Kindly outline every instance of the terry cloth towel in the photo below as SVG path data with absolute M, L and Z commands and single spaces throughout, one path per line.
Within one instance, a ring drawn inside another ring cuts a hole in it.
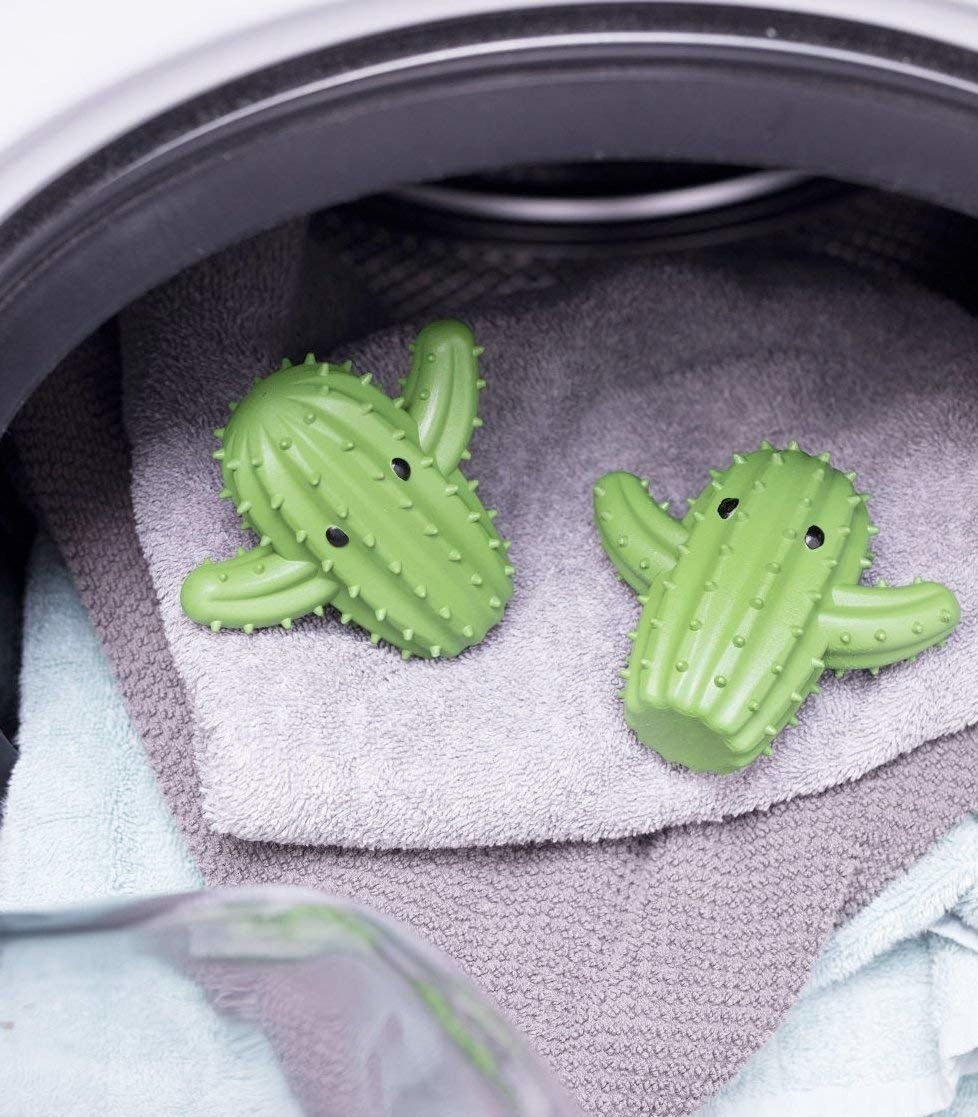
M 872 1114 L 876 1117 L 924 1117 L 946 1111 L 977 1113 L 974 1085 L 962 1077 L 978 1071 L 978 841 L 978 819 L 973 815 L 937 844 L 905 875 L 831 937 L 800 997 L 779 1029 L 726 1089 L 700 1111 L 698 1117 L 812 1117 Z
M 128 427 L 134 450 L 133 495 L 137 529 L 161 606 L 168 643 L 192 704 L 205 815 L 215 830 L 246 839 L 366 847 L 450 847 L 632 835 L 687 821 L 724 818 L 849 781 L 926 741 L 972 724 L 978 712 L 971 665 L 978 657 L 978 574 L 973 499 L 978 479 L 973 433 L 978 425 L 978 324 L 954 304 L 907 283 L 870 277 L 809 257 L 642 264 L 600 272 L 582 285 L 465 314 L 485 352 L 483 418 L 470 463 L 512 546 L 516 592 L 500 624 L 481 645 L 452 660 L 403 662 L 396 649 L 372 646 L 366 633 L 345 628 L 331 610 L 284 630 L 214 633 L 182 614 L 181 581 L 205 556 L 227 557 L 247 538 L 220 487 L 212 428 L 224 423 L 228 405 L 285 352 L 298 360 L 315 340 L 291 328 L 301 256 L 291 264 L 278 243 L 274 254 L 230 256 L 202 265 L 140 302 L 124 319 Z M 609 468 L 649 475 L 658 500 L 697 493 L 732 452 L 753 448 L 764 438 L 832 451 L 842 468 L 857 470 L 879 528 L 875 574 L 901 584 L 921 573 L 958 593 L 964 618 L 946 648 L 881 673 L 826 679 L 821 696 L 804 704 L 799 729 L 783 733 L 770 757 L 735 775 L 694 774 L 666 762 L 630 734 L 617 691 L 640 604 L 617 579 L 593 527 L 591 484 Z M 413 323 L 334 350 L 396 394 L 396 377 L 405 372 Z
M 25 607 L 18 756 L 8 787 L 0 828 L 0 909 L 31 910 L 97 901 L 112 897 L 184 892 L 202 887 L 203 880 L 167 807 L 121 698 L 115 678 L 62 561 L 50 541 L 40 539 L 31 555 Z
M 243 842 L 211 832 L 202 815 L 193 755 L 194 720 L 166 641 L 149 574 L 137 542 L 130 503 L 129 462 L 117 398 L 118 358 L 112 332 L 97 335 L 45 381 L 18 423 L 15 440 L 34 501 L 63 552 L 120 681 L 122 692 L 166 796 L 208 885 L 291 882 L 349 896 L 404 920 L 457 960 L 519 1026 L 589 1113 L 683 1117 L 727 1081 L 774 1030 L 795 998 L 833 925 L 857 911 L 978 803 L 978 759 L 970 733 L 933 742 L 846 786 L 725 822 L 674 828 L 650 837 L 608 842 L 457 851 L 369 852 Z
M 0 827 L 0 908 L 6 911 L 62 907 L 117 897 L 182 892 L 202 887 L 202 882 L 130 721 L 107 660 L 66 569 L 49 542 L 40 541 L 31 558 L 24 631 L 19 748 Z M 0 1107 L 3 1117 L 25 1117 L 39 1113 L 128 1115 L 222 1115 L 299 1113 L 263 1032 L 245 1022 L 216 1014 L 200 986 L 163 962 L 132 949 L 123 957 L 118 936 L 104 946 L 92 939 L 82 968 L 70 939 L 27 939 L 7 944 L 0 955 Z M 36 1010 L 41 989 L 56 994 L 67 1011 Z
M 970 1085 L 955 1079 L 976 1047 L 978 979 L 974 966 L 974 943 L 936 936 L 953 925 L 971 924 L 978 874 L 978 821 L 971 817 L 938 843 L 904 876 L 831 937 L 802 995 L 780 1028 L 729 1087 L 698 1117 L 737 1117 L 741 1114 L 880 1114 L 886 1117 L 925 1117 L 954 1096 L 960 1113 Z M 31 561 L 23 703 L 27 717 L 21 740 L 23 756 L 6 828 L 0 832 L 0 906 L 33 907 L 136 891 L 150 893 L 158 883 L 194 887 L 200 882 L 164 805 L 146 756 L 135 737 L 94 633 L 69 576 L 48 542 L 41 542 Z M 144 1013 L 127 1050 L 110 1049 L 99 1062 L 116 1077 L 126 1065 L 169 1064 L 175 1076 L 197 1082 L 182 1047 L 149 1042 Z M 64 810 L 44 827 L 34 825 L 60 780 L 98 790 L 81 798 L 88 809 Z M 64 1113 L 71 1098 L 78 1107 L 78 1080 L 51 1074 L 51 1111 Z M 89 1051 L 121 1029 L 93 1029 L 90 1014 L 72 1015 Z M 207 1017 L 184 1032 L 193 1049 L 220 1024 Z M 149 1112 L 149 1099 L 129 1092 L 120 1112 Z M 80 982 L 105 982 L 105 972 L 78 975 L 63 967 L 74 992 Z M 111 872 L 104 867 L 152 864 L 151 871 Z M 125 825 L 107 824 L 126 805 Z M 113 985 L 120 980 L 121 966 L 107 968 Z M 73 735 L 64 741 L 55 730 L 68 724 Z M 59 965 L 47 950 L 45 966 Z M 850 1042 L 855 1021 L 860 1042 Z M 109 815 L 99 805 L 117 804 Z

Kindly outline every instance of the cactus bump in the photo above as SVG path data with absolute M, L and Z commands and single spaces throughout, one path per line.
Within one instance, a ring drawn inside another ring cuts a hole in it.
M 952 592 L 942 585 L 917 579 L 908 586 L 860 585 L 861 575 L 872 565 L 871 540 L 878 532 L 868 513 L 869 495 L 854 488 L 855 475 L 832 467 L 828 452 L 811 457 L 793 441 L 781 451 L 764 441 L 757 451 L 735 455 L 726 471 L 710 470 L 710 480 L 680 522 L 650 496 L 647 482 L 627 472 L 609 472 L 594 485 L 594 508 L 602 544 L 623 579 L 635 590 L 644 606 L 637 628 L 628 635 L 633 643 L 621 690 L 627 722 L 640 739 L 667 759 L 695 770 L 729 773 L 772 751 L 772 742 L 786 726 L 797 724 L 796 714 L 826 670 L 879 669 L 942 643 L 959 621 L 959 606 Z
M 291 626 L 296 619 L 334 607 L 342 620 L 367 630 L 375 644 L 383 641 L 401 649 L 403 657 L 450 657 L 479 642 L 500 619 L 513 590 L 508 545 L 494 527 L 495 510 L 484 508 L 476 492 L 478 484 L 461 473 L 473 430 L 481 426 L 476 407 L 484 385 L 477 366 L 481 351 L 467 326 L 453 319 L 430 323 L 414 342 L 411 368 L 395 400 L 349 366 L 316 361 L 312 354 L 295 366 L 285 359 L 280 369 L 256 381 L 216 434 L 223 486 L 220 496 L 233 502 L 243 527 L 258 535 L 259 544 L 221 563 L 207 560 L 186 576 L 180 601 L 188 617 L 215 630 Z

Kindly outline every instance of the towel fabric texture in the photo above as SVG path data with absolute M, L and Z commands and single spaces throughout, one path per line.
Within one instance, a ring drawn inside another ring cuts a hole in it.
M 284 629 L 215 633 L 184 616 L 179 599 L 182 580 L 204 557 L 228 558 L 246 538 L 230 501 L 221 501 L 213 428 L 224 423 L 228 405 L 285 353 L 298 360 L 317 340 L 293 326 L 303 255 L 271 239 L 259 250 L 212 260 L 143 299 L 123 319 L 127 425 L 134 452 L 133 501 L 139 537 L 159 600 L 168 643 L 192 707 L 205 816 L 215 830 L 249 840 L 378 848 L 483 846 L 530 841 L 591 840 L 645 833 L 678 823 L 725 818 L 851 780 L 928 740 L 960 730 L 978 717 L 978 694 L 969 665 L 978 658 L 978 587 L 972 495 L 978 487 L 972 432 L 978 425 L 978 322 L 949 301 L 917 287 L 809 257 L 643 263 L 606 270 L 530 301 L 524 297 L 464 314 L 485 350 L 482 416 L 470 466 L 512 547 L 517 588 L 503 619 L 482 644 L 454 660 L 402 662 L 396 648 L 372 646 L 367 633 L 342 626 L 334 610 Z M 875 573 L 898 585 L 919 575 L 948 584 L 959 597 L 964 618 L 946 647 L 880 673 L 829 677 L 770 756 L 729 777 L 689 773 L 642 746 L 627 727 L 617 693 L 640 604 L 615 575 L 594 530 L 591 483 L 609 468 L 650 476 L 657 500 L 698 493 L 733 452 L 755 448 L 762 438 L 832 452 L 841 468 L 857 471 L 877 525 Z M 395 394 L 416 324 L 333 349 Z
M 50 541 L 41 540 L 32 555 L 25 607 L 18 756 L 7 791 L 0 830 L 0 909 L 33 910 L 101 900 L 113 896 L 136 896 L 188 891 L 202 887 L 203 880 L 167 807 L 121 698 L 115 678 L 61 559 Z
M 812 1117 L 872 1114 L 876 1117 L 925 1117 L 942 1112 L 978 1114 L 977 1080 L 970 1078 L 978 1068 L 978 821 L 973 815 L 941 839 L 910 871 L 831 937 L 803 992 L 782 1025 L 725 1090 L 704 1106 L 697 1117 Z
M 208 885 L 269 882 L 303 883 L 356 898 L 404 920 L 455 958 L 517 1023 L 589 1113 L 689 1114 L 733 1076 L 783 1019 L 833 926 L 853 914 L 978 803 L 978 760 L 970 733 L 938 739 L 849 784 L 724 822 L 682 826 L 627 840 L 480 849 L 402 852 L 345 850 L 245 842 L 211 831 L 202 813 L 194 761 L 194 714 L 174 664 L 134 525 L 129 480 L 130 461 L 118 399 L 119 358 L 114 333 L 107 329 L 91 339 L 45 382 L 19 420 L 15 438 L 33 502 L 63 552 L 115 670 L 128 708 L 171 808 Z M 353 288 L 353 269 L 337 255 L 333 262 Z
M 877 1114 L 881 1117 L 926 1117 L 952 1102 L 951 1114 L 978 1113 L 973 1081 L 958 1077 L 974 1063 L 978 1047 L 976 925 L 978 906 L 978 818 L 965 820 L 870 905 L 831 936 L 804 991 L 782 1025 L 739 1075 L 698 1117 Z M 29 908 L 167 889 L 199 887 L 200 882 L 125 712 L 121 697 L 69 575 L 49 542 L 40 541 L 32 558 L 28 590 L 20 764 L 0 838 L 0 906 Z M 5 1114 L 33 1112 L 37 1082 L 47 1082 L 51 1112 L 82 1111 L 98 1090 L 100 1110 L 110 1098 L 109 1112 L 185 1112 L 191 1099 L 173 1084 L 193 1084 L 195 1113 L 287 1113 L 280 1094 L 269 1093 L 280 1073 L 256 1032 L 249 1050 L 252 1094 L 241 1104 L 242 1067 L 233 1058 L 248 1042 L 244 1025 L 236 1028 L 195 1002 L 193 986 L 146 958 L 99 958 L 101 965 L 80 974 L 71 959 L 44 943 L 21 943 L 4 957 L 0 1016 L 30 1025 L 30 1015 L 19 1011 L 14 988 L 22 985 L 26 997 L 34 997 L 42 974 L 73 1000 L 58 1037 L 17 1035 L 18 1056 L 3 1059 L 3 1066 L 31 1073 L 4 1076 Z M 41 1075 L 40 1058 L 68 1042 L 76 1056 L 68 1083 L 62 1072 Z M 134 1004 L 143 1005 L 149 989 L 175 1027 L 171 1034 L 158 1013 L 139 1012 L 137 1028 L 124 1026 Z M 108 986 L 116 1003 L 109 1028 L 96 1026 Z M 211 1044 L 232 1033 L 231 1060 L 213 1059 Z M 205 1065 L 217 1066 L 219 1075 L 200 1079 Z M 99 1006 L 97 1015 L 81 1009 L 88 1002 Z M 0 1030 L 0 1046 L 16 1038 Z
M 20 750 L 8 790 L 0 836 L 0 909 L 28 910 L 198 889 L 203 884 L 131 723 L 112 672 L 67 571 L 50 542 L 41 541 L 32 556 L 27 594 L 21 684 Z M 199 985 L 126 939 L 94 936 L 81 948 L 71 937 L 16 940 L 0 953 L 0 1111 L 4 1117 L 26 1117 L 36 1113 L 130 1115 L 222 1115 L 299 1113 L 263 1032 L 249 1024 L 215 1013 Z M 66 1010 L 56 1014 L 49 1000 L 54 993 Z M 41 1012 L 37 1005 L 39 994 L 48 998 Z

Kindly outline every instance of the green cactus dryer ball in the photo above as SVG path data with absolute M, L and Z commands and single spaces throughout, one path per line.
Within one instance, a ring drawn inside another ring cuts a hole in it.
M 224 627 L 246 630 L 275 625 L 290 628 L 294 619 L 312 612 L 321 617 L 327 604 L 370 633 L 373 643 L 383 640 L 400 648 L 404 657 L 454 656 L 479 641 L 498 622 L 513 590 L 507 545 L 493 527 L 494 511 L 485 509 L 460 469 L 473 429 L 481 425 L 476 406 L 484 382 L 478 375 L 479 349 L 467 325 L 446 319 L 428 325 L 414 343 L 412 366 L 400 397 L 392 401 L 365 376 L 309 357 L 256 380 L 217 435 L 224 497 L 233 501 L 244 525 L 261 537 L 258 546 L 224 562 L 205 561 L 184 580 L 180 601 L 188 617 L 217 631 Z
M 859 586 L 860 574 L 871 565 L 870 540 L 877 532 L 867 513 L 868 494 L 854 491 L 854 475 L 831 467 L 827 452 L 813 458 L 792 442 L 782 451 L 764 441 L 756 452 L 735 456 L 728 470 L 710 472 L 711 480 L 680 523 L 649 496 L 647 483 L 626 472 L 607 473 L 594 487 L 595 512 L 604 550 L 644 605 L 621 690 L 628 724 L 643 742 L 668 759 L 695 770 L 729 774 L 771 751 L 771 742 L 794 717 L 825 669 L 879 669 L 941 642 L 956 626 L 960 611 L 954 595 L 942 585 L 919 580 L 904 587 Z

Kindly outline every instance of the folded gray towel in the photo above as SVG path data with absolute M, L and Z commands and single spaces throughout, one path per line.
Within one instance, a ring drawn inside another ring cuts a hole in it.
M 209 885 L 273 882 L 302 883 L 359 899 L 405 920 L 456 958 L 528 1035 L 589 1113 L 683 1117 L 729 1079 L 775 1028 L 800 988 L 831 926 L 859 908 L 978 802 L 978 751 L 971 733 L 929 744 L 850 785 L 727 822 L 681 827 L 645 839 L 511 849 L 403 853 L 324 850 L 242 842 L 210 832 L 202 815 L 193 758 L 194 718 L 174 666 L 133 524 L 128 475 L 129 465 L 113 382 L 118 373 L 111 336 L 96 337 L 45 383 L 18 423 L 17 443 L 35 501 L 66 557 L 121 682 L 122 690 L 167 798 Z
M 978 693 L 969 664 L 978 658 L 978 572 L 972 495 L 978 488 L 973 432 L 978 425 L 978 323 L 950 302 L 917 287 L 808 257 L 645 263 L 603 270 L 569 289 L 466 313 L 485 352 L 483 418 L 472 449 L 484 501 L 497 506 L 517 570 L 516 593 L 501 623 L 482 644 L 454 660 L 402 662 L 395 649 L 372 647 L 366 633 L 344 628 L 333 610 L 284 630 L 214 633 L 186 618 L 178 601 L 183 578 L 204 556 L 226 557 L 247 540 L 229 503 L 220 500 L 213 431 L 256 373 L 272 368 L 284 352 L 299 359 L 312 342 L 292 326 L 303 256 L 289 240 L 268 239 L 190 271 L 143 300 L 124 319 L 127 424 L 133 447 L 133 499 L 138 535 L 159 597 L 168 643 L 192 704 L 205 814 L 214 829 L 245 839 L 365 847 L 447 847 L 625 836 L 689 821 L 720 819 L 851 780 L 929 739 L 959 730 L 978 719 Z M 594 531 L 590 484 L 608 469 L 625 469 L 650 476 L 658 499 L 700 492 L 708 472 L 765 438 L 831 452 L 874 495 L 871 510 L 881 529 L 875 573 L 899 584 L 923 573 L 957 592 L 965 618 L 946 648 L 882 672 L 825 679 L 823 695 L 803 705 L 800 727 L 777 740 L 774 755 L 733 776 L 690 774 L 639 744 L 626 725 L 617 691 L 639 605 L 617 581 Z M 391 389 L 407 366 L 412 324 L 338 350 Z M 332 307 L 337 274 L 328 269 L 306 279 Z

